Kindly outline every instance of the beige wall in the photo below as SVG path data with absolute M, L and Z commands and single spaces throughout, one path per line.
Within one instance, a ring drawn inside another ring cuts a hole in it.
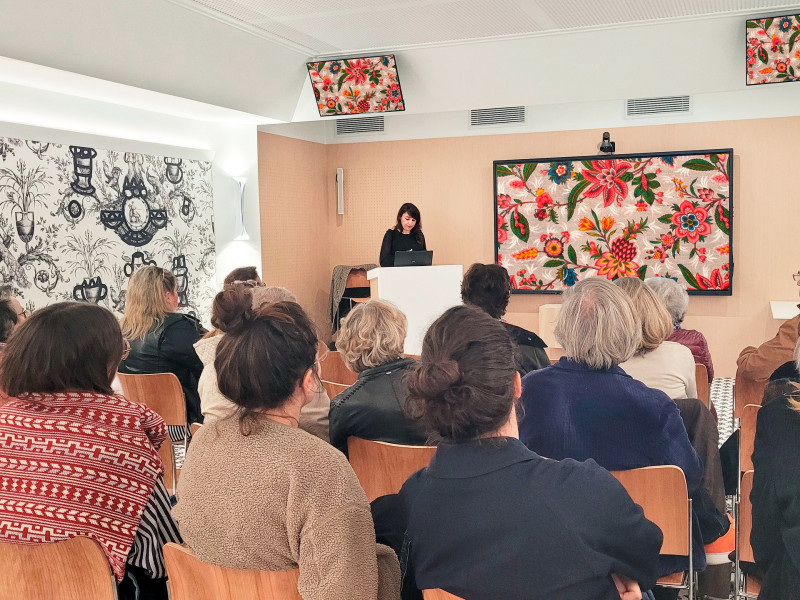
M 391 226 L 400 203 L 411 200 L 420 207 L 427 241 L 437 264 L 467 264 L 493 261 L 493 209 L 492 160 L 589 154 L 595 152 L 602 130 L 575 131 L 322 146 L 261 133 L 259 138 L 264 267 L 288 258 L 295 269 L 321 276 L 317 283 L 303 279 L 303 294 L 326 295 L 332 266 L 377 261 L 382 234 Z M 800 148 L 800 118 L 789 118 L 623 128 L 611 132 L 620 152 L 633 153 L 733 147 L 735 151 L 734 186 L 734 295 L 730 297 L 692 297 L 685 326 L 701 330 L 708 337 L 718 376 L 733 376 L 739 349 L 773 336 L 779 324 L 771 318 L 768 301 L 797 299 L 797 289 L 790 275 L 800 267 L 800 243 L 797 220 L 798 212 L 797 159 Z M 512 298 L 508 319 L 535 331 L 538 327 L 538 306 L 558 301 L 558 296 L 516 295 Z M 320 221 L 311 234 L 302 220 L 282 218 L 273 224 L 267 214 L 302 214 L 292 182 L 296 182 Z M 336 167 L 344 168 L 345 216 L 335 215 L 334 176 Z M 289 227 L 280 236 L 286 243 L 273 244 L 276 226 Z M 287 270 L 284 264 L 275 271 Z

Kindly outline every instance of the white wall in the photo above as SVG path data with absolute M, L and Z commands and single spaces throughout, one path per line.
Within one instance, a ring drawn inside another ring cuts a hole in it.
M 256 125 L 235 119 L 211 122 L 184 118 L 46 91 L 0 82 L 0 137 L 14 137 L 101 147 L 115 150 L 174 156 L 213 161 L 213 169 L 217 278 L 219 285 L 227 272 L 236 266 L 257 265 L 261 269 L 261 241 L 259 211 Z M 250 237 L 250 241 L 234 241 L 238 198 L 232 176 L 246 176 L 244 221 Z

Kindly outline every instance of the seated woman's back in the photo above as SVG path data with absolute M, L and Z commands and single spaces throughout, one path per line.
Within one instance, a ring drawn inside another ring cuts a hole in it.
M 641 508 L 634 504 L 620 484 L 595 462 L 556 461 L 540 457 L 520 443 L 515 409 L 522 387 L 514 364 L 512 343 L 503 325 L 475 307 L 461 306 L 449 310 L 431 326 L 424 341 L 420 364 L 409 378 L 409 411 L 423 421 L 431 433 L 442 439 L 429 466 L 411 476 L 398 494 L 408 519 L 404 563 L 418 589 L 442 588 L 461 597 L 490 599 L 575 598 L 613 600 L 619 597 L 615 580 L 647 589 L 656 581 L 661 535 L 659 529 L 644 518 Z

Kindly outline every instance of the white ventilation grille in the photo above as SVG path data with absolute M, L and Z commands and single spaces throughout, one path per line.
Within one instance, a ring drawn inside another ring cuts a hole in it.
M 507 107 L 483 109 L 475 109 L 470 111 L 470 127 L 486 127 L 502 125 L 524 124 L 526 121 L 526 110 L 525 106 L 516 106 L 512 107 Z
M 667 97 L 659 97 L 635 99 L 628 99 L 626 103 L 626 117 L 652 116 L 666 114 L 685 114 L 691 112 L 691 107 L 690 96 L 669 96 Z
M 379 133 L 384 131 L 384 116 L 381 115 L 377 116 L 369 116 L 365 117 L 336 119 L 336 136 L 373 133 Z

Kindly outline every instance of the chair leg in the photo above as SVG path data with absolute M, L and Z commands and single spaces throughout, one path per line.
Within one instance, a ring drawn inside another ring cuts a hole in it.
M 695 586 L 696 576 L 693 564 L 693 535 L 692 504 L 692 500 L 690 497 L 688 502 L 689 520 L 689 562 L 688 581 L 689 585 L 688 594 L 688 600 L 695 600 L 695 596 L 696 584 Z

